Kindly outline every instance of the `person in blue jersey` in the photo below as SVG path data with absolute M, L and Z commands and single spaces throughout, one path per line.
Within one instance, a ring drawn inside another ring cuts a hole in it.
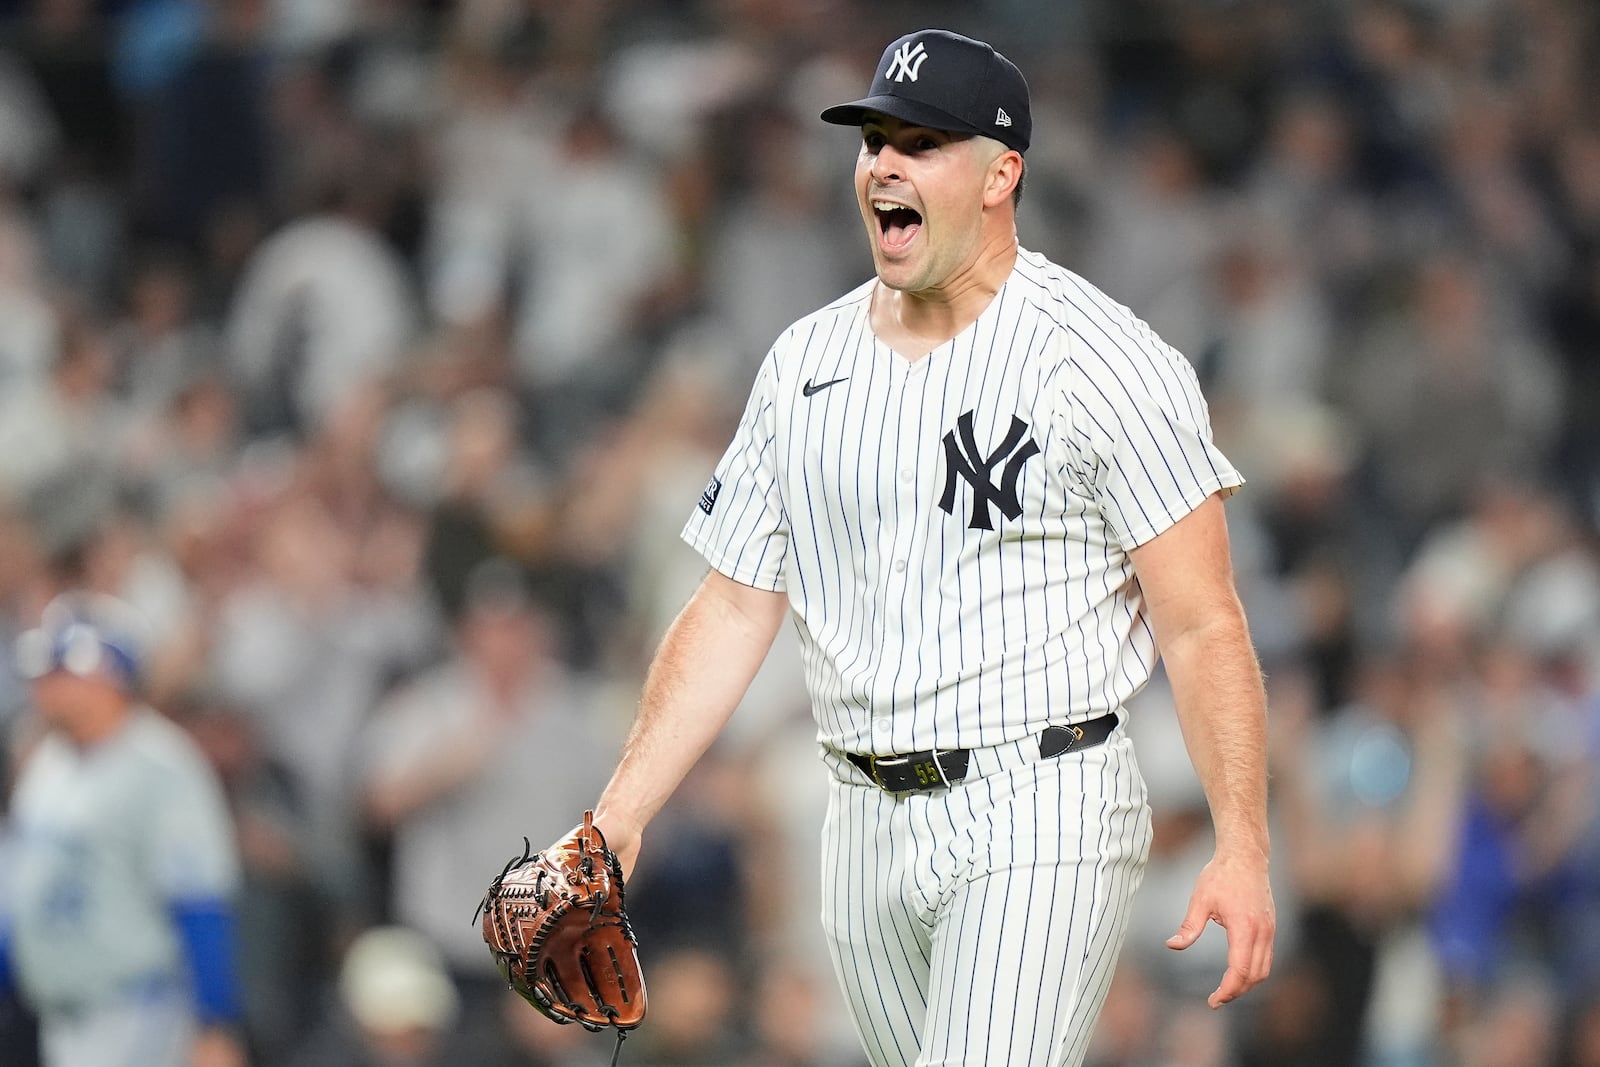
M 1028 85 L 1017 67 L 986 43 L 935 28 L 905 35 L 884 50 L 867 97 L 824 110 L 822 119 L 861 130 L 853 181 L 877 276 L 785 330 L 762 362 L 742 421 L 683 532 L 712 568 L 665 636 L 647 677 L 635 725 L 595 818 L 629 869 L 650 821 L 724 725 L 786 618 L 799 634 L 831 800 L 822 833 L 823 930 L 861 1042 L 874 1067 L 1073 1067 L 1083 1062 L 1151 847 L 1148 799 L 1126 728 L 1127 704 L 1163 658 L 1190 757 L 1206 791 L 1217 842 L 1167 945 L 1183 950 L 1213 921 L 1225 929 L 1229 956 L 1209 1005 L 1230 1003 L 1269 975 L 1276 921 L 1268 874 L 1265 691 L 1232 574 L 1224 502 L 1245 480 L 1216 447 L 1193 368 L 1134 314 L 1082 278 L 1019 245 L 1015 216 L 1032 130 Z
M 0 937 L 0 986 L 13 985 L 39 1018 L 41 1062 L 47 1067 L 239 1067 L 246 1062 L 235 959 L 233 898 L 240 873 L 231 819 L 218 780 L 191 738 L 139 698 L 140 664 L 146 640 L 144 621 L 130 605 L 102 594 L 68 593 L 49 603 L 37 628 L 18 637 L 15 652 L 44 736 L 25 755 L 10 803 L 11 860 Z

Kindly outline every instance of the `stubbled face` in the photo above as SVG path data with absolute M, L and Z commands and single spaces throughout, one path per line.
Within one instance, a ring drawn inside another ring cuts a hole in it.
M 869 114 L 862 127 L 862 144 L 854 174 L 858 203 L 868 232 L 876 272 L 885 285 L 897 290 L 918 293 L 942 287 L 976 260 L 981 242 L 984 186 L 994 154 L 986 149 L 987 140 L 909 124 L 891 117 Z

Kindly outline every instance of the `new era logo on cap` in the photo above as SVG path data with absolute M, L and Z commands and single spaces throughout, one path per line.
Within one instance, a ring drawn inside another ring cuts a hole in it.
M 902 37 L 884 50 L 867 97 L 823 110 L 821 117 L 829 123 L 859 126 L 868 113 L 888 115 L 914 125 L 990 137 L 1019 152 L 1025 152 L 1032 136 L 1028 86 L 1017 66 L 986 43 L 947 30 L 926 29 Z

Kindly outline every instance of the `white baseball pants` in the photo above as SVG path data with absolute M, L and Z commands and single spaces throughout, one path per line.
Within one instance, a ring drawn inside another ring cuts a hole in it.
M 823 753 L 833 778 L 823 838 L 823 923 L 838 977 L 872 1067 L 1075 1067 L 1082 1062 L 1124 938 L 1131 900 L 1141 880 L 1152 837 L 1150 814 L 1131 742 L 1121 728 L 1100 746 L 985 774 L 977 751 L 967 780 L 947 790 L 901 795 L 886 794 L 835 752 Z

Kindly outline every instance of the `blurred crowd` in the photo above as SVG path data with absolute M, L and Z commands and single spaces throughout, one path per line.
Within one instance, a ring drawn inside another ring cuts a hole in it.
M 1159 827 L 1152 862 L 1090 1062 L 1096 1067 L 1600 1067 L 1600 63 L 1600 7 L 1591 0 L 903 0 L 0 0 L 0 636 L 8 644 L 62 588 L 111 591 L 142 608 L 162 636 L 148 665 L 147 698 L 198 738 L 229 791 L 245 872 L 241 931 L 248 1039 L 257 1065 L 605 1064 L 610 1042 L 548 1023 L 505 992 L 472 925 L 473 905 L 506 856 L 569 830 L 610 773 L 652 646 L 704 567 L 676 535 L 731 431 L 756 368 L 777 331 L 870 273 L 849 182 L 856 137 L 814 119 L 821 106 L 860 95 L 885 41 L 935 23 L 994 40 L 1028 75 L 1035 102 L 1020 238 L 1128 304 L 1196 364 L 1221 445 L 1250 481 L 1229 506 L 1239 578 L 1270 686 L 1279 943 L 1273 980 L 1224 1013 L 1203 1006 L 1225 963 L 1219 931 L 1180 957 L 1164 949 L 1209 850 L 1209 822 L 1159 678 L 1132 710 Z M 622 1052 L 637 1067 L 857 1067 L 861 1061 L 817 937 L 817 838 L 825 792 L 792 638 L 785 636 L 725 735 L 652 828 L 630 888 L 651 995 L 651 1018 Z M 24 685 L 0 666 L 0 742 L 20 751 L 33 728 Z M 0 1062 L 27 1065 L 26 1017 L 0 1007 Z

